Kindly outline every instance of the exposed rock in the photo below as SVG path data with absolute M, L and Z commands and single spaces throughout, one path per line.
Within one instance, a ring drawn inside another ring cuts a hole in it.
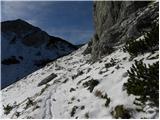
M 71 87 L 70 92 L 75 91 L 75 90 L 76 89 L 72 88 Z
M 142 35 L 144 31 L 149 31 L 152 24 L 154 20 L 158 19 L 158 3 L 151 2 L 145 1 L 134 1 L 136 2 L 130 1 L 102 1 L 95 1 L 94 4 L 94 20 L 96 32 L 92 39 L 91 40 L 88 45 L 88 47 L 84 53 L 91 53 L 92 57 L 93 62 L 94 61 L 101 58 L 103 55 L 110 54 L 114 49 L 115 45 L 117 45 L 123 43 L 127 40 L 130 39 L 134 39 Z
M 57 78 L 57 75 L 53 73 L 51 74 L 40 82 L 38 85 L 39 86 L 41 86 L 49 82 L 55 78 L 56 76 Z
M 1 22 L 2 33 L 9 34 L 10 34 L 10 32 L 14 33 L 14 36 L 10 42 L 12 44 L 16 42 L 16 40 L 21 40 L 22 43 L 27 46 L 38 47 L 39 47 L 45 43 L 46 44 L 46 48 L 51 48 L 51 44 L 53 49 L 54 48 L 56 44 L 64 44 L 64 43 L 68 45 L 68 46 L 74 48 L 72 49 L 77 49 L 78 47 L 79 46 L 75 46 L 68 42 L 60 38 L 48 35 L 47 33 L 39 28 L 34 26 L 23 20 L 19 19 L 15 20 Z

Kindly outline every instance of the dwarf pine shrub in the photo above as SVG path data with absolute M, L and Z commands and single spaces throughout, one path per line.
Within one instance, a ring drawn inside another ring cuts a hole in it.
M 20 116 L 20 112 L 17 112 L 16 110 L 15 116 L 18 118 Z
M 124 82 L 124 89 L 128 91 L 127 92 L 129 95 L 132 94 L 136 96 L 139 96 L 134 100 L 138 102 L 133 102 L 135 103 L 141 103 L 138 105 L 144 105 L 147 103 L 145 102 L 150 102 L 150 105 L 157 106 L 159 106 L 159 62 L 157 62 L 151 65 L 147 65 L 141 61 L 135 61 L 135 65 L 134 63 L 131 68 L 127 71 L 129 76 L 128 80 L 125 84 Z
M 9 104 L 5 106 L 3 104 L 4 114 L 6 114 L 6 115 L 10 113 L 10 112 L 13 108 L 13 106 L 10 106 Z
M 98 85 L 99 83 L 99 81 L 97 80 L 91 79 L 91 80 L 84 82 L 83 85 L 84 87 L 88 87 L 88 89 L 91 93 L 93 91 L 94 87 Z
M 125 44 L 124 49 L 123 49 L 125 53 L 127 51 L 130 55 L 135 57 L 141 54 L 143 54 L 147 52 L 155 52 L 153 51 L 158 50 L 159 42 L 159 26 L 155 24 L 152 27 L 151 31 L 149 32 L 144 33 L 144 39 L 134 40 L 128 40 Z
M 122 119 L 129 119 L 131 116 L 129 112 L 130 111 L 123 107 L 125 106 L 122 105 L 117 105 L 111 113 L 114 118 L 119 119 L 119 118 Z
M 107 69 L 115 65 L 116 65 L 116 63 L 114 59 L 112 57 L 110 61 L 110 62 L 105 64 L 105 68 Z

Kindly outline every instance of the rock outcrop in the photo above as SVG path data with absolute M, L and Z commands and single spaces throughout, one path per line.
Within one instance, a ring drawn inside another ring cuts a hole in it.
M 135 1 L 137 2 L 129 1 L 113 1 L 107 1 L 101 2 L 95 1 L 94 4 L 94 14 L 95 34 L 91 40 L 88 45 L 88 47 L 84 53 L 91 53 L 93 61 L 99 59 L 104 55 L 111 53 L 116 45 L 123 43 L 127 40 L 137 38 L 142 35 L 144 31 L 149 31 L 154 21 L 158 18 L 158 14 L 159 8 L 158 3 L 151 2 L 145 1 Z
M 52 44 L 52 49 L 57 45 L 55 44 L 59 44 L 59 43 L 63 44 L 63 43 L 69 46 L 70 48 L 74 49 L 78 48 L 76 46 L 60 38 L 48 35 L 47 33 L 39 28 L 32 25 L 23 20 L 19 19 L 16 20 L 7 21 L 1 22 L 2 34 L 8 34 L 5 36 L 12 34 L 13 37 L 10 42 L 12 44 L 17 42 L 19 41 L 24 44 L 22 45 L 33 47 L 39 47 L 45 44 L 47 49 L 50 48 L 49 44 Z

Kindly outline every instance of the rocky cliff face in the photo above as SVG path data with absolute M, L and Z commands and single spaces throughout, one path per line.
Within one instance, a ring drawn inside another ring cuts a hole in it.
M 124 43 L 126 40 L 133 39 L 137 38 L 142 35 L 143 32 L 148 31 L 150 30 L 151 26 L 153 23 L 158 17 L 158 3 L 154 3 L 145 1 L 138 2 L 137 0 L 136 2 L 130 1 L 118 1 L 114 2 L 112 1 L 108 1 L 100 2 L 96 1 L 95 3 L 94 1 L 94 15 L 95 31 L 96 29 L 95 34 L 89 44 L 87 49 L 86 49 L 85 53 L 91 53 L 92 55 L 92 59 L 95 60 L 99 59 L 104 55 L 111 53 L 114 49 L 114 47 L 118 44 Z

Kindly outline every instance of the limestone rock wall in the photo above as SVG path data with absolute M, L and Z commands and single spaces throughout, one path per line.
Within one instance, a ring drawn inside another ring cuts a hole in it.
M 95 1 L 94 4 L 93 8 L 94 12 L 94 17 L 93 15 L 94 20 L 95 30 L 96 30 L 94 35 L 89 43 L 88 47 L 85 52 L 86 53 L 91 53 L 93 60 L 96 60 L 107 54 L 111 53 L 116 45 L 124 43 L 126 40 L 130 39 L 134 39 L 142 35 L 143 32 L 148 31 L 149 31 L 151 26 L 153 23 L 158 17 L 158 13 L 159 9 L 158 6 L 158 2 L 138 1 Z

